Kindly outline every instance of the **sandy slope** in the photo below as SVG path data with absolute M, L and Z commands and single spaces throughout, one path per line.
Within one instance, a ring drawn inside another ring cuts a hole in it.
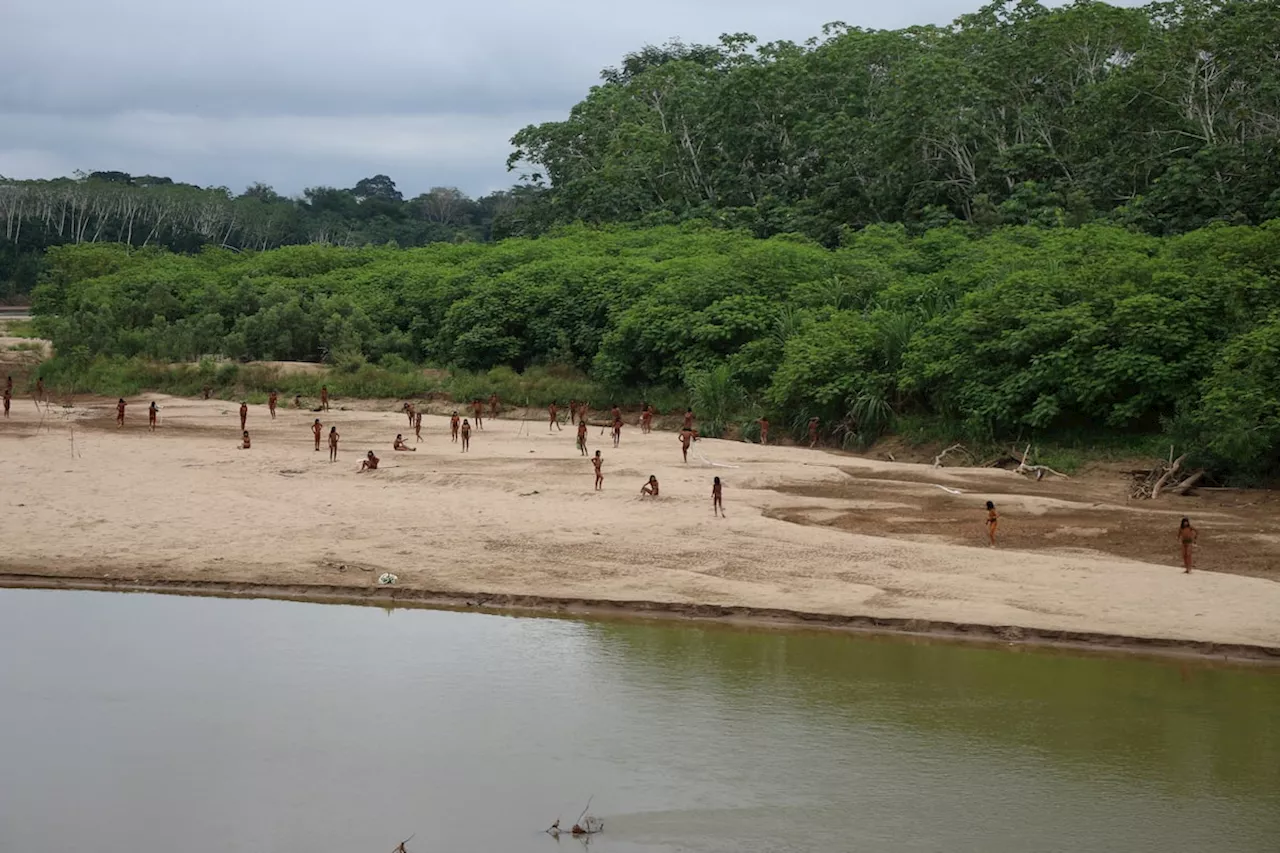
M 1120 559 L 1080 549 L 1041 551 L 963 547 L 928 536 L 892 539 L 779 520 L 788 513 L 881 512 L 910 504 L 903 496 L 945 493 L 926 481 L 934 479 L 966 492 L 953 500 L 973 502 L 971 542 L 981 542 L 981 502 L 992 496 L 1005 508 L 1003 528 L 1015 532 L 1020 518 L 1052 512 L 1054 498 L 1011 494 L 1022 480 L 1011 473 L 872 462 L 815 451 L 706 440 L 697 443 L 686 466 L 674 434 L 627 427 L 618 451 L 593 427 L 589 442 L 605 452 L 605 491 L 593 493 L 590 464 L 576 453 L 571 428 L 549 434 L 546 422 L 487 421 L 466 456 L 448 438 L 445 417 L 426 417 L 419 453 L 392 453 L 391 438 L 407 429 L 403 415 L 390 411 L 333 411 L 320 417 L 342 433 L 340 462 L 312 450 L 311 413 L 283 409 L 274 423 L 263 406 L 251 406 L 252 451 L 239 451 L 236 405 L 159 397 L 163 422 L 155 435 L 146 430 L 145 400 L 132 401 L 126 428 L 115 430 L 110 400 L 41 415 L 30 400 L 16 401 L 12 420 L 0 423 L 0 570 L 100 577 L 371 585 L 381 571 L 395 572 L 401 587 L 607 599 L 694 602 L 1099 632 L 1148 637 L 1280 646 L 1280 582 L 1207 572 L 1182 575 L 1171 548 L 1165 566 Z M 817 498 L 772 490 L 773 486 L 839 485 L 843 498 Z M 728 520 L 712 518 L 709 494 L 715 474 L 724 478 Z M 637 490 L 651 472 L 663 483 L 660 501 L 639 500 Z M 373 474 L 354 473 L 367 449 L 378 451 L 384 468 Z M 851 479 L 850 470 L 879 480 Z

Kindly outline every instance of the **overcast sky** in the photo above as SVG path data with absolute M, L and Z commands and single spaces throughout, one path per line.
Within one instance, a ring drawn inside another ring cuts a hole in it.
M 385 172 L 408 197 L 436 185 L 457 186 L 475 196 L 513 183 L 505 168 L 511 134 L 529 123 L 561 119 L 598 79 L 599 71 L 644 45 L 678 37 L 687 42 L 712 42 L 723 32 L 751 32 L 764 41 L 818 36 L 822 23 L 838 20 L 865 27 L 894 28 L 919 23 L 943 23 L 979 7 L 983 0 L 649 0 L 635 4 L 596 0 L 497 0 L 448 4 L 406 0 L 225 0 L 215 3 L 145 0 L 0 0 L 0 175 L 19 178 L 54 177 L 82 169 L 161 175 L 201 185 L 225 185 L 238 192 L 259 179 L 290 195 L 314 185 L 351 186 L 362 177 Z

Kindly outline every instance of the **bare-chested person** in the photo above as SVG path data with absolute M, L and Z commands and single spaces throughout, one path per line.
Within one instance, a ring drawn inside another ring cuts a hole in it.
M 583 423 L 587 421 L 590 409 L 589 402 L 584 401 L 579 404 L 578 413 L 578 417 L 579 423 Z
M 462 452 L 468 452 L 471 433 L 471 426 L 467 419 L 464 419 L 460 428 L 461 441 L 462 445 Z
M 270 392 L 268 401 L 269 411 L 271 419 L 276 419 L 276 412 L 278 401 L 278 393 L 274 390 Z
M 45 392 L 44 383 L 42 378 L 37 378 L 36 389 L 36 397 L 41 402 L 45 401 Z
M 483 429 L 483 403 L 479 398 L 473 399 L 472 407 L 475 424 L 477 429 Z
M 404 441 L 403 436 L 398 433 L 393 443 L 393 451 L 407 451 L 416 452 L 416 448 L 408 446 Z
M 571 421 L 571 425 L 575 425 L 576 423 L 578 411 L 578 402 L 574 399 L 569 400 L 569 408 Z
M 10 410 L 12 397 L 12 387 L 6 386 L 3 392 L 3 407 L 4 417 L 8 419 Z
M 614 419 L 612 423 L 612 435 L 613 445 L 616 449 L 619 446 L 621 433 L 623 425 L 623 421 L 619 412 Z
M 315 451 L 319 452 L 321 442 L 323 427 L 321 422 L 318 418 L 314 420 L 311 428 L 313 433 L 315 444 Z
M 251 448 L 251 444 L 249 432 L 245 429 L 242 433 L 242 443 L 239 449 L 243 449 L 246 450 Z
M 1198 538 L 1198 531 L 1185 516 L 1181 521 L 1177 536 L 1179 542 L 1184 565 L 1184 573 L 1191 573 L 1193 566 L 1193 554 Z
M 659 483 L 655 475 L 651 475 L 647 482 L 641 488 L 640 493 L 642 497 L 646 496 L 659 497 Z
M 458 413 L 455 409 L 452 414 L 450 422 L 451 436 L 451 441 L 456 443 L 459 439 L 460 425 L 460 418 Z
M 652 429 L 652 421 L 653 415 L 652 408 L 646 403 L 643 408 L 641 416 L 641 424 L 642 434 L 649 434 Z
M 336 460 L 338 451 L 340 436 L 335 426 L 331 426 L 328 436 L 329 462 L 335 462 Z M 317 451 L 318 449 L 319 439 L 317 435 Z M 315 423 L 319 426 L 319 420 Z
M 149 430 L 151 431 L 155 431 L 157 424 L 158 406 L 153 400 L 148 408 Z
M 415 411 L 414 418 L 415 442 L 421 442 L 422 417 L 422 411 Z
M 6 376 L 5 390 L 11 392 L 12 392 L 13 386 L 13 379 L 11 375 Z
M 301 395 L 295 395 L 294 406 L 295 409 L 302 409 L 303 407 Z
M 687 455 L 692 441 L 696 434 L 693 429 L 683 428 L 678 437 L 682 447 L 682 455 L 683 461 L 687 463 Z
M 563 430 L 558 419 L 558 409 L 556 404 L 553 400 L 548 406 L 549 420 L 549 433 L 552 426 L 559 430 Z
M 367 454 L 366 458 L 362 460 L 361 467 L 358 473 L 368 470 L 376 470 L 380 461 L 371 449 Z
M 496 419 L 499 417 L 501 409 L 501 405 L 499 397 L 496 393 L 492 393 L 489 399 L 490 415 L 492 419 Z
M 126 405 L 126 401 L 122 398 L 119 398 L 117 405 L 117 412 L 116 421 L 118 427 L 122 427 L 124 423 Z
M 713 516 L 718 513 L 720 517 L 724 517 L 722 494 L 722 484 L 719 476 L 714 477 L 712 492 L 713 508 Z
M 320 398 L 321 402 L 321 409 L 325 411 L 329 411 L 329 393 L 326 385 L 322 385 Z
M 205 385 L 202 389 L 202 396 L 204 400 L 209 400 L 212 393 L 212 389 L 210 385 Z
M 816 447 L 818 440 L 818 436 L 819 418 L 815 417 L 811 417 L 808 422 L 808 431 L 810 442 L 810 448 Z
M 757 420 L 760 430 L 760 444 L 768 444 L 769 421 L 764 417 L 762 417 Z
M 693 428 L 695 417 L 691 408 L 687 408 L 683 416 L 682 429 L 685 430 L 692 430 Z
M 611 422 L 620 420 L 622 416 L 619 406 L 616 403 L 611 406 L 610 417 Z
M 603 478 L 602 466 L 603 460 L 600 450 L 596 450 L 592 459 L 595 475 L 595 490 L 602 490 Z
M 409 427 L 413 426 L 415 410 L 411 402 L 405 402 L 403 405 L 403 411 L 407 416 Z
M 582 456 L 588 456 L 587 441 L 587 425 L 585 420 L 578 421 L 576 444 Z
M 247 402 L 242 401 L 242 402 L 239 408 L 239 414 L 241 427 L 244 431 L 246 425 L 248 410 Z

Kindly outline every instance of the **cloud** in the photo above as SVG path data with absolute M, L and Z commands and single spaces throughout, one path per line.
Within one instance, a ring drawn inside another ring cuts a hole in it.
M 350 185 L 367 174 L 388 173 L 410 194 L 445 183 L 476 194 L 512 183 L 504 168 L 511 134 L 526 124 L 559 118 L 598 80 L 598 72 L 632 50 L 678 36 L 689 42 L 712 42 L 723 32 L 753 32 L 763 40 L 805 40 L 832 19 L 872 28 L 945 21 L 977 8 L 981 0 L 910 0 L 895 4 L 851 4 L 843 0 L 654 0 L 643 4 L 608 4 L 593 0 L 490 0 L 486 3 L 444 4 L 394 0 L 369 0 L 358 5 L 336 0 L 226 0 L 214 5 L 155 0 L 110 3 L 99 0 L 6 0 L 0 32 L 0 175 L 47 178 L 74 169 L 117 169 L 236 189 L 258 179 L 291 193 L 311 185 Z

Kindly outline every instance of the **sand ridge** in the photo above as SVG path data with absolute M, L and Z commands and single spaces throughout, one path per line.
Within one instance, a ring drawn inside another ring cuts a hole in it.
M 1080 500 L 1054 496 L 1048 483 L 1027 494 L 1023 478 L 1009 472 L 881 462 L 805 449 L 709 440 L 696 442 L 685 465 L 674 433 L 626 427 L 617 451 L 595 425 L 588 433 L 589 448 L 604 453 L 605 489 L 593 493 L 591 465 L 575 450 L 573 428 L 549 432 L 546 418 L 487 420 L 465 455 L 449 440 L 447 417 L 424 416 L 423 440 L 415 454 L 390 450 L 395 433 L 413 434 L 396 402 L 358 403 L 323 414 L 283 408 L 272 422 L 264 405 L 249 407 L 253 450 L 238 451 L 238 404 L 157 396 L 162 424 L 154 435 L 146 430 L 146 398 L 132 399 L 125 429 L 115 429 L 113 400 L 92 400 L 46 411 L 16 399 L 12 419 L 0 423 L 3 488 L 0 495 L 0 573 L 147 581 L 204 581 L 369 588 L 383 571 L 398 575 L 397 588 L 615 601 L 671 602 L 1102 633 L 1201 642 L 1280 647 L 1280 582 L 1208 571 L 1182 575 L 1171 539 L 1164 564 L 1114 557 L 1089 548 L 1099 538 L 1093 523 L 1055 522 L 1056 537 L 1037 536 L 1035 549 L 1017 547 L 1019 523 L 1040 523 Z M 989 497 L 1004 508 L 1001 530 L 1012 547 L 982 548 L 982 504 Z M 309 425 L 316 416 L 343 435 L 338 463 L 314 450 Z M 934 499 L 959 519 L 942 531 L 914 502 Z M 712 517 L 709 493 L 713 475 L 724 479 L 727 520 Z M 661 500 L 641 500 L 638 489 L 651 472 L 663 483 Z M 371 448 L 384 460 L 376 473 L 356 474 L 359 460 Z M 934 478 L 962 496 L 932 486 Z

